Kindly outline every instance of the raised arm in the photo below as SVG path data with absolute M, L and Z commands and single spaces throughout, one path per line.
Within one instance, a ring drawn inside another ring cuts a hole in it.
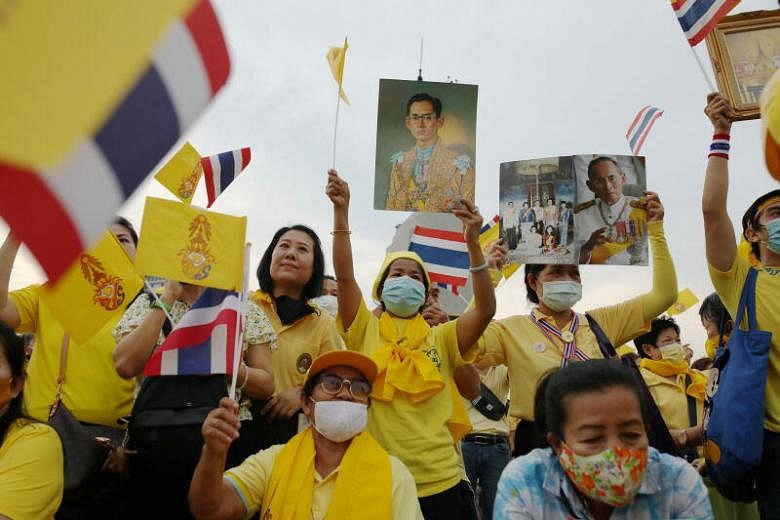
M 16 329 L 20 324 L 20 317 L 14 304 L 9 297 L 9 286 L 11 273 L 15 259 L 19 249 L 20 245 L 9 233 L 0 249 L 0 319 L 10 327 Z
M 642 301 L 643 316 L 646 321 L 650 321 L 659 315 L 676 301 L 678 292 L 675 268 L 669 250 L 664 233 L 663 225 L 664 209 L 657 194 L 653 192 L 646 192 L 647 206 L 646 205 L 648 228 L 648 234 L 653 261 L 653 280 L 651 290 L 640 297 Z
M 453 214 L 463 222 L 464 236 L 469 256 L 472 271 L 471 275 L 474 298 L 474 306 L 468 310 L 458 318 L 456 325 L 458 340 L 458 346 L 461 353 L 467 352 L 481 336 L 495 313 L 496 306 L 495 295 L 487 263 L 483 254 L 479 240 L 479 235 L 482 224 L 482 218 L 475 206 L 467 200 L 461 200 L 462 208 L 452 210 Z
M 333 264 L 338 286 L 338 314 L 344 329 L 349 329 L 355 318 L 362 300 L 362 295 L 354 275 L 353 259 L 351 246 L 348 215 L 350 194 L 347 182 L 340 178 L 335 170 L 329 170 L 326 193 L 332 202 L 334 211 L 333 238 Z
M 728 178 L 728 159 L 711 153 L 708 159 L 702 199 L 702 209 L 704 221 L 705 240 L 707 261 L 711 266 L 720 271 L 727 271 L 732 265 L 737 254 L 736 241 L 733 225 L 727 213 Z M 728 101 L 718 93 L 712 93 L 707 96 L 707 105 L 704 111 L 712 123 L 715 136 L 728 139 L 730 132 L 733 111 Z

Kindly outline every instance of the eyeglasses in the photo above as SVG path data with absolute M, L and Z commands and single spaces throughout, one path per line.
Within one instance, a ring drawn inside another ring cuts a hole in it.
M 429 123 L 437 117 L 434 113 L 429 113 L 427 114 L 421 114 L 423 115 L 414 114 L 410 116 L 407 116 L 407 119 L 412 122 L 415 123 L 422 121 L 426 123 Z
M 367 399 L 371 392 L 371 384 L 362 380 L 349 380 L 336 375 L 327 374 L 320 377 L 320 385 L 322 390 L 329 395 L 337 395 L 346 383 L 350 394 L 353 398 L 360 399 Z

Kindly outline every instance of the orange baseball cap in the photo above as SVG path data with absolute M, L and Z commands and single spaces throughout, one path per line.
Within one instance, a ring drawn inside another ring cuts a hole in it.
M 376 363 L 369 357 L 360 353 L 348 350 L 337 350 L 327 352 L 317 357 L 313 362 L 307 373 L 306 381 L 308 381 L 326 369 L 335 366 L 346 366 L 354 368 L 361 372 L 371 384 L 373 383 L 378 371 Z

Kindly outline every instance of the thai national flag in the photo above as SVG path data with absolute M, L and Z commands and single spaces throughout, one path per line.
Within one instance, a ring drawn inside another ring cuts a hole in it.
M 645 106 L 638 112 L 633 121 L 626 134 L 626 138 L 633 155 L 639 155 L 641 149 L 656 120 L 663 115 L 663 111 L 658 108 L 650 106 Z
M 205 157 L 201 159 L 206 183 L 208 202 L 207 207 L 211 207 L 216 199 L 228 186 L 248 165 L 251 159 L 251 152 L 249 147 L 235 150 Z
M 738 4 L 740 0 L 673 0 L 672 6 L 684 33 L 691 47 L 695 46 L 703 40 L 723 17 Z
M 465 286 L 469 277 L 469 258 L 464 238 L 462 233 L 416 226 L 413 232 L 408 249 L 418 254 L 424 262 L 432 282 L 448 288 L 452 292 L 457 295 L 460 288 Z
M 150 63 L 124 97 L 118 100 L 116 108 L 93 134 L 85 137 L 62 163 L 48 169 L 36 169 L 0 162 L 0 215 L 9 225 L 14 236 L 29 247 L 51 282 L 56 281 L 86 248 L 100 237 L 118 209 L 153 169 L 226 82 L 230 71 L 230 59 L 217 17 L 209 1 L 200 0 L 186 17 L 171 24 L 150 56 Z
M 144 374 L 148 376 L 167 375 L 196 375 L 232 373 L 236 338 L 239 329 L 238 321 L 241 311 L 241 303 L 236 292 L 211 288 L 207 288 L 167 337 L 163 343 L 154 353 L 145 366 Z

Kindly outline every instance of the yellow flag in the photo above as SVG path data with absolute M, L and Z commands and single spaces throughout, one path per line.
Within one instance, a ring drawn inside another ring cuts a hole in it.
M 56 286 L 44 286 L 41 297 L 54 316 L 75 341 L 81 344 L 86 342 L 106 324 L 113 317 L 123 312 L 127 306 L 143 287 L 143 279 L 136 273 L 132 262 L 113 234 L 107 231 L 92 249 L 81 254 L 78 259 L 59 280 Z
M 238 217 L 217 213 L 182 203 L 148 196 L 142 221 L 141 234 L 135 262 L 137 272 L 196 285 L 236 291 L 242 291 L 244 245 L 246 230 L 246 217 Z
M 483 253 L 487 253 L 488 248 L 492 242 L 499 238 L 499 228 L 498 221 L 494 218 L 493 224 L 480 233 L 479 240 Z M 501 271 L 504 278 L 507 279 L 513 275 L 522 264 L 515 262 L 510 262 L 503 267 Z
M 342 84 L 343 76 L 346 54 L 348 46 L 346 36 L 343 48 L 337 47 L 330 48 L 326 54 L 326 58 L 329 64 L 333 76 L 339 88 L 339 96 L 348 106 L 350 103 L 342 88 Z
M 154 177 L 159 182 L 176 196 L 183 202 L 190 204 L 198 183 L 203 173 L 201 162 L 201 156 L 197 150 L 187 141 L 171 158 L 160 170 Z
M 195 4 L 195 0 L 73 0 L 63 1 L 26 0 L 0 3 L 0 67 L 5 72 L 0 83 L 0 98 L 3 102 L 0 130 L 0 156 L 4 161 L 29 167 L 44 167 L 59 164 L 76 144 L 97 131 L 149 64 L 149 56 L 170 23 L 185 16 Z
M 699 301 L 698 297 L 689 289 L 687 288 L 679 292 L 677 300 L 666 312 L 669 316 L 674 316 L 680 314 L 689 309 Z
M 770 80 L 764 87 L 760 101 L 760 106 L 762 122 L 762 128 L 764 140 L 765 162 L 770 173 L 776 180 L 780 180 L 780 68 L 774 74 Z

